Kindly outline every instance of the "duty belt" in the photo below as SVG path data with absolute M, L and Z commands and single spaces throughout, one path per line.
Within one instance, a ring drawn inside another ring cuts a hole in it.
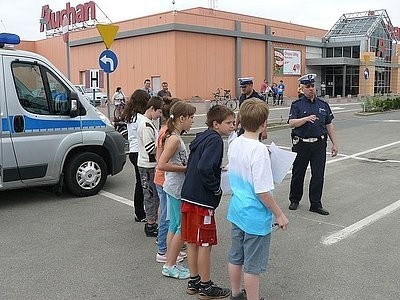
M 308 143 L 312 143 L 326 139 L 325 135 L 321 135 L 320 137 L 316 137 L 304 138 L 296 136 L 293 137 L 293 140 L 296 141 L 301 140 L 303 142 Z

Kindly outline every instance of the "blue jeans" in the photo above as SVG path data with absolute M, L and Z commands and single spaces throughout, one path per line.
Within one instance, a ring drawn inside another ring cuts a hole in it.
M 166 220 L 167 212 L 167 196 L 162 186 L 156 185 L 157 192 L 160 200 L 160 207 L 159 221 L 158 236 L 158 253 L 163 254 L 165 254 L 167 250 L 167 242 L 166 244 L 167 235 L 169 224 L 169 220 Z

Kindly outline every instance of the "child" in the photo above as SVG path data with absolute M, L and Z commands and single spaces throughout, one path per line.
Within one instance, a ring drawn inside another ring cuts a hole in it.
M 190 154 L 185 179 L 182 190 L 182 239 L 188 243 L 188 263 L 190 271 L 190 279 L 187 286 L 187 293 L 192 295 L 199 292 L 199 299 L 214 299 L 225 298 L 230 295 L 230 290 L 216 286 L 211 280 L 210 275 L 211 261 L 211 251 L 212 245 L 217 245 L 217 237 L 214 213 L 219 204 L 222 194 L 220 186 L 221 174 L 221 167 L 223 155 L 223 141 L 221 136 L 228 136 L 234 129 L 234 123 L 235 117 L 233 112 L 224 106 L 216 105 L 208 110 L 206 123 L 208 127 L 206 131 L 199 133 L 190 145 Z
M 143 190 L 141 182 L 141 178 L 139 173 L 138 162 L 138 154 L 139 150 L 138 146 L 137 133 L 138 124 L 140 124 L 143 119 L 143 114 L 145 113 L 148 101 L 148 95 L 145 91 L 137 89 L 131 96 L 127 104 L 124 108 L 122 115 L 123 120 L 127 123 L 129 147 L 129 158 L 134 167 L 135 173 L 136 181 L 133 198 L 135 215 L 135 222 L 146 222 L 146 215 L 144 209 L 144 201 Z
M 250 99 L 243 103 L 240 109 L 241 123 L 244 129 L 245 133 L 231 142 L 228 151 L 229 168 L 228 172 L 232 193 L 227 218 L 232 224 L 231 235 L 232 243 L 229 253 L 229 263 L 228 268 L 232 292 L 231 299 L 245 299 L 252 300 L 259 299 L 259 274 L 266 271 L 268 258 L 270 239 L 273 223 L 284 229 L 288 227 L 288 220 L 276 203 L 272 195 L 274 187 L 268 150 L 266 146 L 257 140 L 260 133 L 266 129 L 269 111 L 267 103 L 254 99 Z M 241 278 L 242 270 L 244 274 L 245 294 L 241 289 Z
M 156 255 L 156 261 L 162 263 L 166 263 L 167 259 L 166 255 L 167 249 L 167 245 L 166 241 L 167 237 L 167 233 L 169 225 L 169 220 L 166 220 L 167 212 L 167 195 L 163 189 L 163 185 L 165 180 L 164 172 L 157 167 L 156 167 L 154 179 L 160 202 L 158 235 L 157 239 L 158 243 L 158 251 Z M 163 98 L 162 115 L 165 122 L 161 128 L 158 135 L 157 143 L 156 156 L 158 161 L 163 150 L 164 138 L 166 132 L 168 128 L 166 122 L 170 116 L 170 108 L 180 99 L 174 98 Z M 178 255 L 178 262 L 182 261 L 187 254 L 183 252 Z
M 196 108 L 185 102 L 179 101 L 172 106 L 170 110 L 170 115 L 167 121 L 167 130 L 165 134 L 164 147 L 163 151 L 159 159 L 158 168 L 165 171 L 165 179 L 163 188 L 167 195 L 169 222 L 169 227 L 167 237 L 167 260 L 162 269 L 162 274 L 165 276 L 180 279 L 186 279 L 190 276 L 188 269 L 181 266 L 177 266 L 176 263 L 178 256 L 183 245 L 181 238 L 181 193 L 182 185 L 184 180 L 187 162 L 187 153 L 185 145 L 179 134 L 190 129 L 193 122 L 193 118 Z
M 162 99 L 156 95 L 150 98 L 147 104 L 143 120 L 138 126 L 138 146 L 139 150 L 138 165 L 144 196 L 144 202 L 147 221 L 144 228 L 145 233 L 147 237 L 156 237 L 158 233 L 158 226 L 156 222 L 158 213 L 159 200 L 154 181 L 154 174 L 156 163 L 156 143 L 158 131 L 152 120 L 157 120 L 161 115 Z

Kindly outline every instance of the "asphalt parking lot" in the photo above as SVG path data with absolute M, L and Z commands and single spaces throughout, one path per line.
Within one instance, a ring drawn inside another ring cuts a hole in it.
M 329 158 L 326 170 L 323 204 L 330 212 L 329 217 L 308 212 L 309 205 L 307 197 L 303 198 L 297 211 L 288 211 L 289 174 L 273 193 L 289 219 L 289 229 L 284 232 L 279 230 L 273 233 L 268 272 L 261 278 L 261 295 L 268 299 L 400 299 L 399 276 L 400 246 L 400 195 L 398 188 L 400 169 L 400 111 L 364 116 L 353 114 L 360 109 L 360 104 L 348 103 L 332 103 L 339 145 L 339 155 L 335 158 Z M 100 195 L 86 198 L 75 198 L 68 194 L 57 196 L 48 188 L 0 192 L 0 266 L 0 299 L 197 299 L 185 294 L 186 282 L 162 277 L 161 272 L 162 265 L 155 262 L 156 247 L 154 238 L 145 238 L 143 224 L 134 222 L 132 205 L 133 169 L 128 160 L 123 172 L 109 179 Z M 212 279 L 221 286 L 229 286 L 226 254 L 229 247 L 230 225 L 225 217 L 230 196 L 224 196 L 217 213 L 219 244 L 213 248 Z M 273 142 L 286 150 L 290 147 L 290 129 L 283 128 L 269 132 L 267 144 Z M 271 118 L 287 118 L 288 107 L 279 107 L 271 109 Z M 200 108 L 194 126 L 198 132 L 205 122 L 203 113 Z

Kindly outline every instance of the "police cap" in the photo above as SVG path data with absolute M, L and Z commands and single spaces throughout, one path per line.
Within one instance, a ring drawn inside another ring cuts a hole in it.
M 299 83 L 302 84 L 311 84 L 315 82 L 315 78 L 318 76 L 315 74 L 307 74 L 303 76 L 298 79 Z
M 253 84 L 253 78 L 251 77 L 241 77 L 243 78 L 238 78 L 238 80 L 241 88 L 242 87 L 243 87 L 250 84 Z

